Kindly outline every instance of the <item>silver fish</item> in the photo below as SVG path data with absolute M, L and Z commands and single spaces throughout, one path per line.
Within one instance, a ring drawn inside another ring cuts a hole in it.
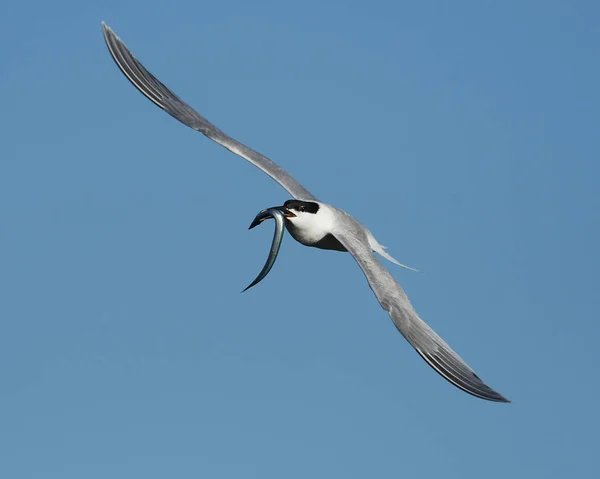
M 280 209 L 274 208 L 268 208 L 270 209 L 263 210 L 256 216 L 249 228 L 250 230 L 269 218 L 273 218 L 275 221 L 275 229 L 273 239 L 268 258 L 265 264 L 259 274 L 249 286 L 245 288 L 242 292 L 244 292 L 264 279 L 270 271 L 274 264 L 278 254 L 284 235 L 284 214 Z

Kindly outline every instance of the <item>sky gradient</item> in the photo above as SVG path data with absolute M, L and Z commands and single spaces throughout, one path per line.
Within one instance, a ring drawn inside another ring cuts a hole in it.
M 558 478 L 595 476 L 600 420 L 596 402 L 600 392 L 598 294 L 600 103 L 600 6 L 592 1 L 420 2 L 199 2 L 107 1 L 97 6 L 73 1 L 50 3 L 37 0 L 4 7 L 0 67 L 2 147 L 0 169 L 0 477 L 80 479 L 145 477 L 276 478 L 337 477 Z M 246 230 L 258 211 L 289 199 L 288 193 L 259 170 L 166 115 L 132 87 L 115 66 L 104 45 L 99 22 L 106 21 L 147 68 L 218 127 L 277 162 L 320 199 L 340 207 L 365 224 L 396 259 L 422 271 L 418 274 L 387 263 L 419 313 L 487 383 L 514 402 L 507 405 L 484 402 L 453 387 L 431 370 L 397 332 L 350 255 L 302 247 L 286 234 L 277 263 L 263 283 L 240 295 L 261 268 L 268 252 L 273 224 Z

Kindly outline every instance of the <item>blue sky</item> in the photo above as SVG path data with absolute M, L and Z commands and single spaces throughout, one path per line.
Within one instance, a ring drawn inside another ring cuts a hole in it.
M 599 379 L 598 370 L 599 173 L 600 43 L 596 1 L 341 2 L 191 1 L 171 3 L 111 0 L 94 5 L 76 1 L 12 3 L 4 13 L 0 67 L 2 148 L 0 167 L 0 477 L 20 478 L 307 477 L 365 477 L 538 478 L 591 477 L 596 469 Z M 461 392 L 435 374 L 396 331 L 349 255 L 304 248 L 286 235 L 276 267 L 259 286 L 240 294 L 261 268 L 270 244 L 273 225 L 246 231 L 257 211 L 289 199 L 285 191 L 255 168 L 164 114 L 135 90 L 119 72 L 106 51 L 99 25 L 104 19 L 153 73 L 223 130 L 278 162 L 323 201 L 337 205 L 364 222 L 398 260 L 422 270 L 417 274 L 388 264 L 420 314 L 490 385 L 514 401 L 509 405 L 487 403 Z

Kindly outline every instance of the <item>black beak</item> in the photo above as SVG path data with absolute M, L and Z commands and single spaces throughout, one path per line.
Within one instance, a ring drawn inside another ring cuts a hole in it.
M 273 210 L 277 210 L 281 212 L 286 217 L 295 217 L 296 215 L 289 210 L 283 206 L 272 207 L 261 211 L 257 215 L 251 224 L 249 228 L 250 229 L 254 228 L 265 220 L 273 217 L 272 212 Z

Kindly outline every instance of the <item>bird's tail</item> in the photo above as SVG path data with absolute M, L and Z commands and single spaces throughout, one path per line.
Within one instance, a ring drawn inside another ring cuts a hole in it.
M 399 262 L 389 254 L 385 251 L 386 247 L 378 243 L 374 237 L 369 231 L 369 238 L 368 236 L 369 243 L 373 251 L 377 253 L 391 262 L 397 265 L 412 271 L 420 272 L 417 269 L 410 267 Z

